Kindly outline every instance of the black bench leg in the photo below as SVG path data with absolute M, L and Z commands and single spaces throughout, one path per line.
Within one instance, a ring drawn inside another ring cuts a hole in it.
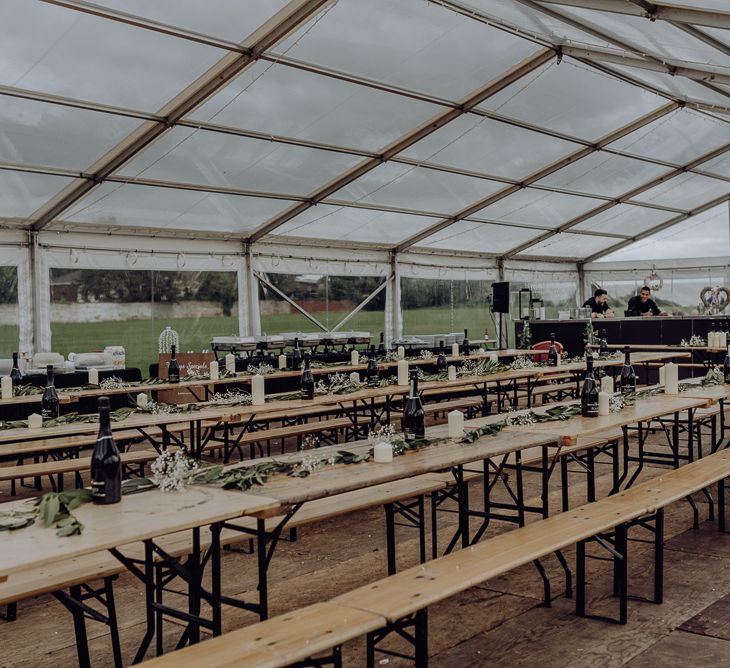
M 623 625 L 627 624 L 628 604 L 628 531 L 626 525 L 620 525 L 616 527 L 615 536 L 615 549 L 622 558 L 615 558 L 614 562 L 616 566 L 615 572 L 618 580 L 619 610 L 619 623 Z
M 662 508 L 657 511 L 655 522 L 655 539 L 654 554 L 655 562 L 654 585 L 654 602 L 658 604 L 663 603 L 663 586 L 664 564 L 664 509 Z
M 554 553 L 564 571 L 565 579 L 565 594 L 566 598 L 572 598 L 573 594 L 573 581 L 572 572 L 565 557 L 561 550 Z
M 585 545 L 585 541 L 579 541 L 576 546 L 576 595 L 575 612 L 577 616 L 585 617 L 585 568 L 586 564 Z
M 84 611 L 81 607 L 75 607 L 69 608 L 73 617 L 74 631 L 75 635 L 79 668 L 90 668 L 90 662 L 87 633 Z M 81 587 L 78 585 L 70 588 L 70 597 L 78 601 L 81 600 Z
M 387 554 L 387 571 L 388 575 L 392 575 L 396 573 L 397 568 L 396 564 L 395 543 L 395 521 L 393 504 L 384 504 L 386 516 L 386 532 Z
M 550 578 L 542 564 L 537 558 L 533 563 L 538 571 L 543 581 L 544 593 L 544 597 L 545 607 L 550 608 L 551 606 L 551 591 Z
M 569 484 L 568 475 L 569 475 L 567 459 L 564 455 L 560 459 L 561 481 L 561 489 L 562 511 L 566 513 L 569 509 Z
M 438 524 L 437 520 L 438 504 L 438 495 L 435 491 L 431 493 L 431 535 L 432 559 L 436 559 L 438 555 Z
M 17 617 L 17 603 L 11 603 L 7 605 L 5 614 L 0 614 L 0 618 L 6 620 L 4 621 L 11 622 L 16 621 Z
M 725 507 L 725 479 L 718 480 L 717 498 L 718 508 L 718 531 L 722 532 L 726 532 Z
M 415 664 L 416 668 L 426 668 L 428 665 L 428 624 L 427 609 L 424 608 L 416 613 L 415 624 Z

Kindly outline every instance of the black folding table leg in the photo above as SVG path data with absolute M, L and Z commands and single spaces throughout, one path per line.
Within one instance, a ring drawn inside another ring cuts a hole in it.
M 615 563 L 619 563 L 616 570 L 619 580 L 618 586 L 619 602 L 619 624 L 627 624 L 628 602 L 628 545 L 627 526 L 623 524 L 616 527 L 615 534 L 615 549 L 619 553 L 620 557 L 615 558 Z
M 657 511 L 655 521 L 655 542 L 654 551 L 655 563 L 654 602 L 658 604 L 663 603 L 663 586 L 664 564 L 664 509 L 662 508 Z
M 575 610 L 576 616 L 585 617 L 585 587 L 586 583 L 585 570 L 586 560 L 585 551 L 585 541 L 579 541 L 576 545 L 576 589 Z
M 73 618 L 79 668 L 90 668 L 90 661 L 85 616 L 83 609 L 79 607 L 70 608 Z M 70 594 L 72 598 L 78 601 L 82 600 L 81 590 L 81 586 L 77 585 L 70 588 Z
M 416 668 L 426 668 L 428 665 L 428 624 L 427 609 L 424 608 L 416 613 L 415 620 L 415 664 Z

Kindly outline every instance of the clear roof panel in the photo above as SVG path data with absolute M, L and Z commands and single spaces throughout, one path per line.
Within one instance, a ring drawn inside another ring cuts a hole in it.
M 687 163 L 722 144 L 730 143 L 730 124 L 692 110 L 680 109 L 612 143 L 609 147 L 657 159 L 682 164 Z
M 547 185 L 582 192 L 606 196 L 618 196 L 633 189 L 642 183 L 652 180 L 658 176 L 668 172 L 668 168 L 651 163 L 609 154 L 599 150 L 561 169 L 538 182 L 539 185 Z
M 438 221 L 434 218 L 361 209 L 323 205 L 310 208 L 274 231 L 271 236 L 297 237 L 315 239 L 336 239 L 341 241 L 364 242 L 394 245 L 426 229 Z
M 619 204 L 580 223 L 571 229 L 577 230 L 601 232 L 634 236 L 677 216 L 677 214 L 671 212 L 626 204 Z
M 361 202 L 452 214 L 507 187 L 502 183 L 393 163 L 384 163 L 335 193 L 334 198 Z
M 45 175 L 4 170 L 0 170 L 0 220 L 16 217 L 21 218 L 28 218 L 49 199 L 73 181 L 74 179 Z
M 305 61 L 444 98 L 457 100 L 488 82 L 539 49 L 536 45 L 457 14 L 435 4 L 416 2 L 395 3 L 390 0 L 339 0 L 320 20 L 293 33 L 276 51 L 287 51 L 287 55 Z
M 730 151 L 729 151 L 711 160 L 704 163 L 697 167 L 697 169 L 730 178 Z
M 655 95 L 606 75 L 564 61 L 559 65 L 551 62 L 508 87 L 485 102 L 483 107 L 560 132 L 588 140 L 594 140 L 621 127 L 661 106 L 664 102 Z
M 466 114 L 446 125 L 406 150 L 403 156 L 513 179 L 521 179 L 545 165 L 576 150 L 576 144 L 512 125 L 471 114 Z
M 70 169 L 84 171 L 98 159 L 139 125 L 140 121 L 136 119 L 11 97 L 1 96 L 0 101 L 0 161 Z
M 24 0 L 0 0 L 0 84 L 26 88 L 113 105 L 130 107 L 155 112 L 226 54 L 222 50 L 58 7 L 42 2 L 29 3 Z
M 442 107 L 285 66 L 258 62 L 194 112 L 194 118 L 247 129 L 376 151 L 440 111 Z
M 501 222 L 511 222 L 525 224 L 533 224 L 553 228 L 567 222 L 573 218 L 601 205 L 604 201 L 591 198 L 544 191 L 528 188 L 519 191 L 483 209 L 476 214 L 478 217 Z
M 287 194 L 305 195 L 361 161 L 361 157 L 201 130 L 178 127 L 168 132 L 121 170 L 121 174 L 155 179 Z
M 228 195 L 210 194 L 192 191 L 114 183 L 104 183 L 83 198 L 61 218 L 68 222 L 101 224 L 111 227 L 150 227 L 170 229 L 239 233 L 249 232 L 272 216 L 285 210 L 292 203 L 286 201 Z
M 633 199 L 643 202 L 653 203 L 688 210 L 711 201 L 716 198 L 730 193 L 730 182 L 687 173 L 669 180 L 645 192 L 636 195 Z
M 287 5 L 287 0 L 247 0 L 243 3 L 238 0 L 207 0 L 203 2 L 196 0 L 134 0 L 103 0 L 103 5 L 112 9 L 132 14 L 170 25 L 237 43 L 241 42 L 278 11 Z
M 645 238 L 633 244 L 597 260 L 597 262 L 627 260 L 656 260 L 663 259 L 717 257 L 730 255 L 729 220 L 728 204 L 724 203 L 716 207 L 676 225 Z
M 424 247 L 436 250 L 465 251 L 488 253 L 502 253 L 544 233 L 540 230 L 492 224 L 458 221 L 452 225 L 428 237 L 419 243 L 416 247 Z
M 594 253 L 599 252 L 616 244 L 620 239 L 589 235 L 572 234 L 567 232 L 555 235 L 523 251 L 516 257 L 543 257 L 568 258 L 572 260 L 579 260 L 587 257 Z

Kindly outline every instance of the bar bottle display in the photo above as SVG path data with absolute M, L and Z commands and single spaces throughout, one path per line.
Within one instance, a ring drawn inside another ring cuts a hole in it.
M 636 375 L 630 359 L 630 348 L 626 346 L 623 350 L 625 358 L 620 377 L 620 385 L 622 394 L 635 392 L 636 388 Z
M 548 366 L 558 366 L 558 353 L 556 344 L 555 339 L 555 333 L 550 333 L 550 346 L 548 350 L 547 358 L 547 362 Z
M 292 356 L 292 368 L 295 370 L 300 370 L 302 365 L 302 356 L 301 351 L 299 345 L 299 341 L 298 337 L 295 337 L 294 344 L 294 350 Z
M 470 352 L 470 342 L 468 338 L 468 330 L 464 328 L 464 339 L 462 343 L 462 353 L 465 357 L 469 356 Z
M 304 367 L 301 378 L 301 395 L 303 400 L 314 400 L 314 389 L 315 385 L 313 375 L 310 366 L 310 355 L 305 353 L 304 360 Z
M 598 417 L 599 413 L 599 391 L 595 380 L 593 368 L 593 357 L 589 353 L 586 357 L 586 372 L 581 392 L 581 413 L 583 417 Z
M 54 373 L 52 365 L 47 365 L 47 382 L 42 396 L 41 407 L 41 415 L 44 420 L 54 419 L 58 417 L 60 412 L 59 405 L 59 399 L 54 382 Z
M 121 489 L 122 475 L 122 467 L 120 453 L 114 441 L 111 427 L 110 402 L 108 397 L 100 397 L 98 401 L 99 420 L 100 426 L 98 437 L 93 449 L 91 461 L 91 482 L 93 503 L 105 505 L 121 502 L 122 493 Z
M 19 368 L 18 361 L 18 353 L 14 352 L 12 356 L 13 363 L 10 375 L 13 387 L 19 386 L 22 382 L 22 374 Z
M 366 370 L 366 380 L 369 385 L 376 385 L 379 381 L 379 371 L 376 356 L 375 347 L 371 345 L 368 362 Z
M 408 397 L 404 407 L 403 422 L 404 437 L 406 441 L 411 441 L 425 438 L 425 412 L 418 391 L 418 371 L 414 368 L 410 373 L 410 388 Z
M 171 347 L 171 355 L 170 359 L 168 363 L 168 377 L 167 382 L 172 384 L 176 384 L 180 382 L 180 374 L 179 365 L 176 358 L 176 346 L 173 344 Z

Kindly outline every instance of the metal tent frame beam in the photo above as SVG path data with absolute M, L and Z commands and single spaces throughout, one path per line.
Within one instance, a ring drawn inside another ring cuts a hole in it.
M 87 170 L 94 178 L 90 180 L 78 180 L 66 187 L 32 215 L 34 231 L 40 230 L 72 206 L 82 197 L 104 179 L 122 166 L 199 105 L 220 90 L 254 62 L 266 51 L 275 45 L 321 10 L 331 0 L 292 0 L 284 8 L 242 42 L 241 46 L 247 53 L 229 53 L 161 109 L 156 115 L 162 117 L 164 121 L 147 121 L 142 124 Z

